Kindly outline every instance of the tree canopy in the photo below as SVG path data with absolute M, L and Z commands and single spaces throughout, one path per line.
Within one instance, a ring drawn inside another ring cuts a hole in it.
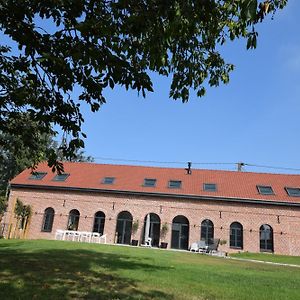
M 9 125 L 13 132 L 16 125 L 17 127 L 19 122 L 23 124 L 23 130 L 18 134 L 12 134 L 0 132 L 0 211 L 0 220 L 2 214 L 6 208 L 9 181 L 22 171 L 27 168 L 34 166 L 39 162 L 48 158 L 54 155 L 61 162 L 66 160 L 61 150 L 61 145 L 65 145 L 63 141 L 60 145 L 51 135 L 43 133 L 44 134 L 39 133 L 39 123 L 32 122 L 29 115 L 25 113 L 26 114 L 20 115 L 21 119 L 11 122 Z M 86 156 L 82 150 L 76 149 L 72 157 L 72 161 L 93 161 L 92 156 Z M 62 172 L 63 169 L 61 164 L 57 164 L 56 168 Z
M 0 28 L 2 37 L 0 45 L 0 130 L 5 133 L 20 134 L 21 138 L 34 144 L 35 132 L 44 133 L 52 133 L 53 125 L 59 126 L 63 131 L 71 135 L 73 139 L 63 148 L 64 156 L 71 156 L 78 148 L 83 147 L 85 135 L 80 128 L 84 120 L 80 107 L 82 103 L 87 103 L 93 112 L 97 111 L 106 100 L 103 93 L 106 88 L 113 89 L 115 85 L 135 90 L 145 97 L 147 92 L 152 92 L 153 88 L 149 72 L 155 72 L 163 76 L 171 76 L 170 97 L 185 102 L 189 100 L 190 90 L 194 90 L 199 97 L 205 95 L 205 86 L 216 86 L 229 81 L 229 75 L 233 68 L 232 64 L 226 62 L 218 51 L 227 40 L 234 40 L 241 37 L 247 39 L 246 48 L 255 48 L 257 36 L 256 25 L 268 15 L 272 15 L 287 4 L 287 0 L 270 0 L 266 1 L 250 0 L 113 0 L 109 1 L 81 0 L 0 0 Z M 18 121 L 24 112 L 28 112 L 30 119 L 39 124 L 35 131 L 23 131 L 23 122 L 17 122 L 11 127 L 12 121 Z M 53 151 L 49 152 L 48 161 L 50 166 L 57 167 L 57 157 Z M 75 88 L 81 92 L 74 93 Z

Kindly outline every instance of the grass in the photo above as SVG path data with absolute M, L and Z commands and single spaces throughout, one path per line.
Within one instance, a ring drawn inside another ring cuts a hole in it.
M 299 265 L 300 267 L 300 256 L 294 256 L 280 255 L 276 255 L 269 253 L 250 253 L 247 252 L 243 253 L 234 254 L 230 255 L 233 257 L 240 258 L 255 260 L 270 262 L 286 264 Z
M 300 269 L 290 267 L 269 265 L 212 257 L 200 254 L 118 246 L 84 244 L 70 242 L 46 241 L 0 240 L 0 299 L 147 299 L 164 299 L 168 300 L 185 299 L 239 299 L 299 299 L 300 291 Z

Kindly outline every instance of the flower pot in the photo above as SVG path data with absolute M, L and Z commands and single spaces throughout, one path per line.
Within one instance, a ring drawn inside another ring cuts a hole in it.
M 134 240 L 134 238 L 131 243 L 132 246 L 138 246 L 138 240 Z
M 161 242 L 160 248 L 165 249 L 167 248 L 168 244 L 167 242 Z

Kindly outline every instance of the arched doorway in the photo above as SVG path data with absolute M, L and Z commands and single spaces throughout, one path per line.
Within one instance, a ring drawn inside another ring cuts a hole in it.
M 72 230 L 77 231 L 78 229 L 80 214 L 78 210 L 76 209 L 72 209 L 69 213 L 68 223 L 67 228 L 68 230 Z
M 202 221 L 201 226 L 201 234 L 200 238 L 201 240 L 205 240 L 206 244 L 209 245 L 213 243 L 214 233 L 214 225 L 212 221 L 208 219 L 206 219 Z
M 272 252 L 274 251 L 273 238 L 273 230 L 271 226 L 267 224 L 263 224 L 260 228 L 260 251 L 263 252 Z
M 101 211 L 99 211 L 95 213 L 94 221 L 93 232 L 97 232 L 103 235 L 105 222 L 105 214 Z
M 232 248 L 243 249 L 243 226 L 238 222 L 233 222 L 230 226 L 230 247 Z
M 118 214 L 116 230 L 117 242 L 119 244 L 130 244 L 131 240 L 132 224 L 133 217 L 132 216 L 128 211 L 123 211 Z
M 171 244 L 171 248 L 178 249 L 188 249 L 189 235 L 189 222 L 187 218 L 185 216 L 179 215 L 174 218 L 172 222 L 172 231 Z
M 149 213 L 151 214 L 146 215 L 144 221 L 143 239 L 143 243 L 145 243 L 145 237 L 147 236 L 151 238 L 152 240 L 152 246 L 157 247 L 159 247 L 160 233 L 160 218 L 157 214 L 153 213 Z

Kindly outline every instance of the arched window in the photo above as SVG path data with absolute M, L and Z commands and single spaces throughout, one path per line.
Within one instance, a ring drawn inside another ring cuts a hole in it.
M 45 209 L 44 214 L 42 226 L 42 231 L 45 232 L 51 232 L 52 230 L 53 223 L 54 219 L 54 215 L 55 213 L 53 208 L 49 207 Z
M 171 248 L 178 249 L 188 249 L 189 235 L 189 222 L 187 218 L 185 216 L 179 215 L 174 218 L 172 224 L 172 225 Z
M 133 217 L 132 216 L 128 211 L 123 211 L 118 214 L 116 230 L 117 242 L 119 244 L 130 244 L 131 240 L 132 224 Z
M 273 230 L 271 226 L 267 224 L 263 224 L 260 228 L 260 251 L 263 252 L 272 252 L 274 251 L 273 242 Z
M 150 237 L 152 240 L 152 246 L 157 247 L 159 247 L 160 233 L 160 218 L 157 214 L 153 213 L 152 213 L 145 215 L 144 224 L 144 232 L 143 230 L 144 236 L 144 244 L 147 237 Z
M 206 219 L 202 221 L 201 226 L 201 237 L 200 235 L 201 240 L 205 240 L 206 244 L 209 245 L 213 243 L 214 233 L 214 225 L 212 221 L 208 219 Z
M 70 230 L 72 230 L 77 231 L 78 229 L 80 214 L 78 210 L 74 209 L 70 211 L 69 214 L 67 229 Z
M 103 235 L 105 222 L 105 214 L 101 211 L 97 211 L 95 215 L 94 220 L 93 232 L 97 232 Z
M 238 222 L 233 222 L 230 226 L 230 247 L 235 248 L 243 249 L 243 226 Z

